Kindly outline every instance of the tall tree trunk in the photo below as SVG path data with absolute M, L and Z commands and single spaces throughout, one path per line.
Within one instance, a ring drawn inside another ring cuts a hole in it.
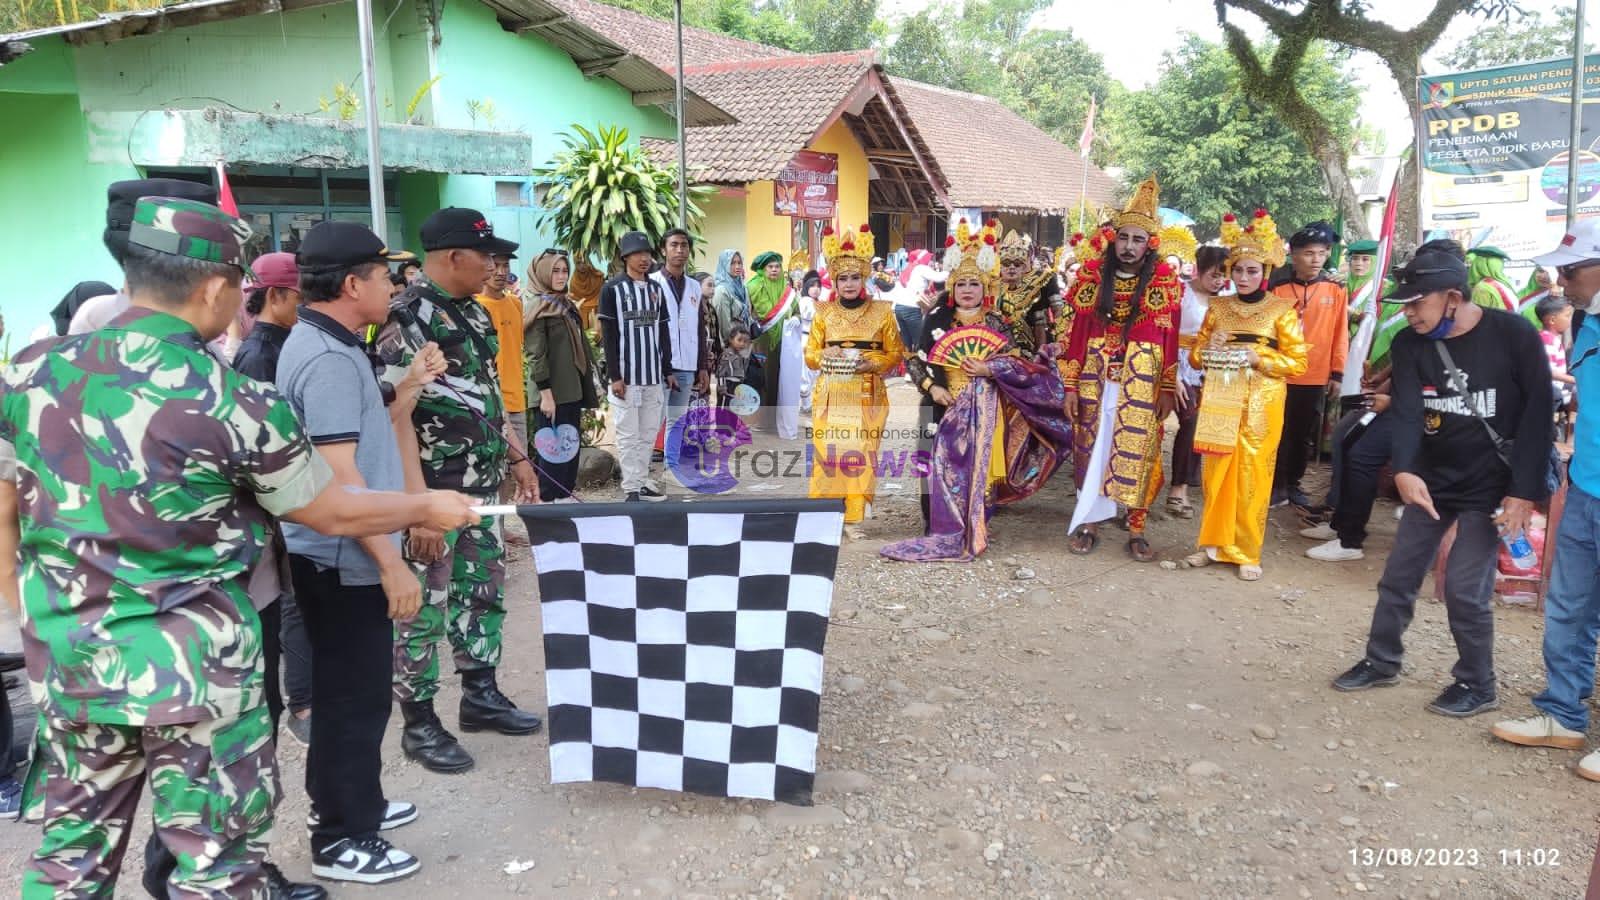
M 1398 208 L 1395 229 L 1395 250 L 1410 249 L 1418 245 L 1423 239 L 1420 218 L 1420 146 L 1414 141 L 1408 152 L 1404 154 L 1399 172 Z M 1383 55 L 1383 59 L 1405 102 L 1415 131 L 1422 121 L 1422 112 L 1417 93 L 1416 77 L 1419 71 L 1418 58 L 1403 51 Z
M 1348 159 L 1342 148 L 1336 143 L 1323 143 L 1311 148 L 1322 172 L 1336 213 L 1344 218 L 1343 238 L 1347 241 L 1371 239 L 1371 234 L 1359 196 L 1349 172 Z

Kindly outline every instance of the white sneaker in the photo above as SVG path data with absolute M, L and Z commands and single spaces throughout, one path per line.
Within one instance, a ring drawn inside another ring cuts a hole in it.
M 1585 745 L 1585 735 L 1581 732 L 1569 729 L 1547 714 L 1540 713 L 1523 719 L 1502 721 L 1492 726 L 1491 733 L 1497 738 L 1516 745 L 1572 750 L 1581 750 Z M 1594 759 L 1594 778 L 1600 781 L 1600 756 L 1590 754 Z
M 1595 750 L 1584 756 L 1577 765 L 1577 775 L 1591 781 L 1600 781 L 1600 750 Z
M 361 839 L 344 838 L 321 850 L 313 853 L 311 870 L 315 877 L 327 880 L 346 881 L 367 884 L 380 884 L 408 877 L 420 869 L 420 861 L 414 856 L 395 847 L 382 837 L 373 837 Z
M 1332 529 L 1327 523 L 1319 523 L 1319 524 L 1301 529 L 1299 533 L 1302 537 L 1324 541 L 1335 539 L 1338 537 L 1337 532 Z
M 391 830 L 413 822 L 419 817 L 419 811 L 415 805 L 407 802 L 391 800 L 387 802 L 386 808 L 379 825 L 379 831 Z M 316 829 L 320 823 L 320 817 L 314 809 L 307 816 L 306 824 L 308 829 Z
M 1403 518 L 1405 507 L 1402 503 L 1402 505 L 1397 505 L 1394 512 L 1394 517 L 1397 521 Z
M 1315 560 L 1333 562 L 1359 560 L 1364 558 L 1364 552 L 1360 549 L 1343 547 L 1338 538 L 1305 550 L 1305 555 Z

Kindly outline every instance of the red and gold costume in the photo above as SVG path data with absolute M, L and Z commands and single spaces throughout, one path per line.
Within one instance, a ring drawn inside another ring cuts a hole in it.
M 826 259 L 836 281 L 844 271 L 858 271 L 862 277 L 861 298 L 819 304 L 804 351 L 805 365 L 819 372 L 813 391 L 813 455 L 810 492 L 812 498 L 843 498 L 846 524 L 860 523 L 874 495 L 876 458 L 889 408 L 883 375 L 901 364 L 904 350 L 890 302 L 868 300 L 864 286 L 871 273 L 873 237 L 865 225 L 858 234 L 847 230 L 841 238 L 829 230 L 823 234 Z M 825 357 L 823 352 L 832 349 L 840 352 Z
M 1091 249 L 1067 293 L 1066 310 L 1071 319 L 1057 359 L 1067 394 L 1078 394 L 1074 462 L 1080 497 L 1072 528 L 1113 517 L 1119 504 L 1127 508 L 1130 532 L 1141 534 L 1147 510 L 1163 483 L 1160 464 L 1162 429 L 1157 410 L 1163 393 L 1169 405 L 1176 390 L 1182 285 L 1173 266 L 1158 260 L 1147 288 L 1139 294 L 1138 279 L 1105 269 L 1116 262 L 1105 254 L 1122 227 L 1144 229 L 1151 237 L 1149 253 L 1159 255 L 1158 187 L 1154 176 L 1141 184 L 1126 209 L 1112 220 L 1112 226 L 1088 239 Z M 1114 278 L 1114 306 L 1108 319 L 1097 309 L 1104 278 Z
M 1030 266 L 1014 286 L 1008 286 L 1002 281 L 996 280 L 994 309 L 1002 321 L 1014 347 L 1026 355 L 1033 355 L 1039 349 L 1036 328 L 1042 328 L 1048 323 L 1052 309 L 1059 300 L 1060 289 L 1053 269 L 1033 266 L 1031 248 L 1019 231 L 1012 230 L 995 247 L 1000 265 L 1021 264 Z
M 1213 561 L 1259 567 L 1286 399 L 1286 380 L 1306 372 L 1309 346 L 1303 336 L 1294 297 L 1258 293 L 1257 298 L 1223 297 L 1213 298 L 1189 356 L 1192 365 L 1206 370 L 1194 446 L 1203 455 L 1202 474 L 1205 499 L 1198 544 Z M 1283 243 L 1269 214 L 1259 209 L 1249 225 L 1242 229 L 1231 214 L 1223 222 L 1221 239 L 1230 252 L 1226 263 L 1229 272 L 1240 259 L 1255 259 L 1263 264 L 1263 287 L 1272 269 L 1284 262 Z M 1257 357 L 1255 364 L 1240 366 L 1237 359 L 1219 360 L 1227 354 L 1205 354 L 1215 335 L 1223 335 L 1228 348 L 1249 348 Z

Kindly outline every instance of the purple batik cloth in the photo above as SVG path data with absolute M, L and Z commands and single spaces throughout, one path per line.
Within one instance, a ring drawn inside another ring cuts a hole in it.
M 888 544 L 879 551 L 884 557 L 906 561 L 971 561 L 987 547 L 989 506 L 994 503 L 1008 504 L 1034 494 L 1072 453 L 1072 425 L 1064 415 L 1064 388 L 1054 366 L 1008 356 L 990 357 L 992 378 L 975 378 L 943 416 L 935 436 L 929 484 L 930 514 L 929 530 L 926 536 Z M 994 431 L 1005 421 L 1006 480 L 995 485 L 997 497 L 990 497 L 988 478 Z

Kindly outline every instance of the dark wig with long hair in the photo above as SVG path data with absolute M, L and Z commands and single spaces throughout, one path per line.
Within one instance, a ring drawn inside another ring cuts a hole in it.
M 1107 246 L 1101 266 L 1101 281 L 1096 311 L 1103 322 L 1113 323 L 1116 287 L 1116 274 L 1119 264 L 1114 241 Z M 1160 254 L 1148 247 L 1137 274 L 1137 284 L 1133 295 L 1136 299 L 1144 295 L 1153 279 Z M 1131 312 L 1128 319 L 1124 324 L 1124 341 L 1135 317 Z

